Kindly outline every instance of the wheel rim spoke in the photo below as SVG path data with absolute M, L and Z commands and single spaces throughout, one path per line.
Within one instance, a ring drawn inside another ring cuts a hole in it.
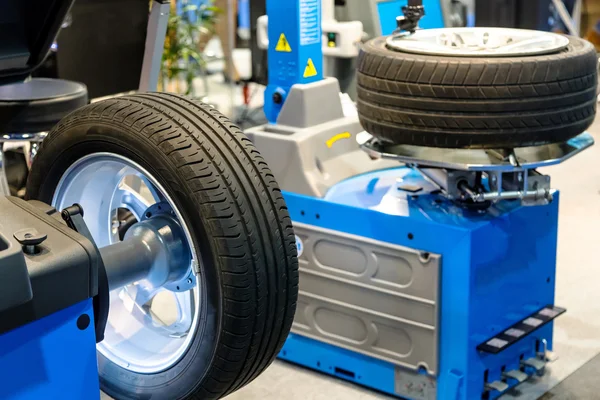
M 125 183 L 122 182 L 115 193 L 116 204 L 120 207 L 126 208 L 132 212 L 138 220 L 141 220 L 144 214 L 149 207 L 156 203 L 156 201 L 152 202 L 141 194 Z

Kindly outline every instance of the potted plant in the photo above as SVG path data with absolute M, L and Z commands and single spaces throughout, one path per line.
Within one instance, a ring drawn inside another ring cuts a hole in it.
M 214 5 L 214 0 L 196 0 L 193 5 L 190 0 L 172 0 L 162 60 L 162 65 L 160 86 L 159 90 L 186 94 L 194 96 L 193 80 L 197 76 L 205 74 L 206 62 L 201 51 L 210 37 L 215 34 L 215 22 L 221 10 Z

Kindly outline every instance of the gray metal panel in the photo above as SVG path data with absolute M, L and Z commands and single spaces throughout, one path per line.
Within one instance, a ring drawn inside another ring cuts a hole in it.
M 162 57 L 170 11 L 170 2 L 162 0 L 153 0 L 152 7 L 148 23 L 148 27 L 139 88 L 139 92 L 157 91 L 160 70 L 162 65 Z
M 441 256 L 309 225 L 294 223 L 294 229 L 304 246 L 299 258 L 300 268 L 300 292 L 297 311 L 292 331 L 296 333 L 393 363 L 416 371 L 420 366 L 432 374 L 437 373 L 438 359 L 437 351 L 438 335 L 438 290 Z

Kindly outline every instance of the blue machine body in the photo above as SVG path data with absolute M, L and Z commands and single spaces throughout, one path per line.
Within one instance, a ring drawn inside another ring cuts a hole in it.
M 295 84 L 306 84 L 318 81 L 323 79 L 323 66 L 321 12 L 321 0 L 297 0 L 291 1 L 267 0 L 267 13 L 269 17 L 269 24 L 268 28 L 269 44 L 268 54 L 269 60 L 269 68 L 268 85 L 265 92 L 265 102 L 264 111 L 269 123 L 275 123 L 291 87 Z M 277 103 L 273 99 L 276 94 L 281 98 Z
M 391 35 L 397 28 L 396 17 L 401 13 L 400 9 L 408 4 L 408 0 L 380 0 L 377 5 L 381 27 L 382 35 Z M 427 14 L 419 21 L 419 27 L 423 29 L 442 28 L 444 27 L 444 18 L 440 0 L 422 0 Z
M 557 234 L 558 192 L 548 206 L 524 207 L 517 201 L 504 201 L 483 212 L 470 211 L 459 207 L 439 195 L 431 194 L 408 198 L 408 212 L 404 215 L 394 215 L 369 209 L 379 203 L 391 187 L 382 183 L 393 171 L 387 170 L 352 178 L 333 187 L 324 200 L 291 193 L 284 193 L 293 221 L 441 255 L 438 359 L 437 374 L 431 377 L 437 384 L 437 399 L 469 400 L 482 398 L 485 383 L 502 380 L 501 371 L 520 370 L 520 360 L 535 357 L 542 340 L 547 340 L 549 350 L 552 345 L 552 323 L 545 325 L 496 355 L 478 351 L 477 346 L 548 305 L 553 305 Z M 390 363 L 297 335 L 292 334 L 280 354 L 280 358 L 396 396 L 394 373 L 398 367 Z M 415 173 L 411 174 L 411 183 L 422 179 Z M 488 399 L 495 399 L 501 394 L 490 391 Z M 510 379 L 505 382 L 514 387 L 518 383 Z M 399 176 L 403 168 L 397 168 Z
M 2 382 L 0 386 L 0 399 L 15 400 L 34 400 L 99 399 L 100 393 L 98 376 L 92 299 L 89 299 L 29 324 L 0 335 L 0 374 Z M 79 317 L 86 313 L 91 321 L 87 329 L 80 330 L 77 323 Z

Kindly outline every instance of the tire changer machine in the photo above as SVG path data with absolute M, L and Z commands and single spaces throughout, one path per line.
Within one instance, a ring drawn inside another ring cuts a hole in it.
M 336 46 L 336 32 L 320 32 L 320 0 L 270 1 L 266 4 L 269 17 L 269 83 L 265 95 L 265 112 L 270 123 L 247 131 L 269 164 L 283 190 L 294 223 L 300 264 L 300 296 L 292 333 L 278 356 L 283 360 L 403 398 L 418 400 L 449 399 L 456 400 L 495 399 L 535 374 L 543 374 L 552 354 L 553 320 L 566 311 L 554 305 L 559 193 L 550 187 L 550 177 L 537 173 L 536 168 L 559 164 L 594 144 L 586 132 L 564 143 L 503 151 L 465 150 L 386 145 L 362 130 L 357 117 L 344 117 L 336 79 L 322 77 L 322 38 Z M 398 18 L 399 27 L 414 24 L 424 10 L 405 7 L 405 16 Z M 474 194 L 469 188 L 480 178 L 486 183 L 486 191 Z M 286 51 L 276 48 L 281 37 L 286 37 Z

